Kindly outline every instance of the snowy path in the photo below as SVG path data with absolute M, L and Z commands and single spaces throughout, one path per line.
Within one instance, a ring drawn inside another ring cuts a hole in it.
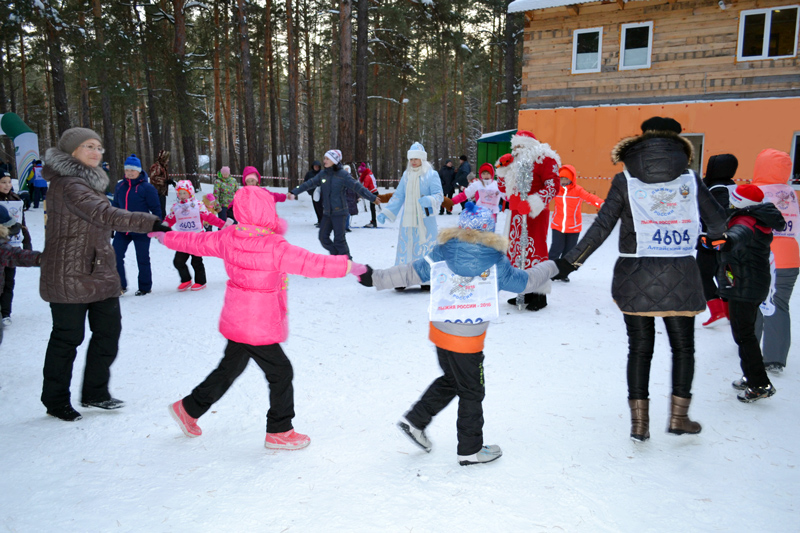
M 779 392 L 771 399 L 748 406 L 737 401 L 729 382 L 740 375 L 735 347 L 727 328 L 702 330 L 697 319 L 697 358 L 691 415 L 704 425 L 700 436 L 666 435 L 671 361 L 661 321 L 651 377 L 651 440 L 643 444 L 630 441 L 625 375 L 627 345 L 622 317 L 610 298 L 611 268 L 616 257 L 616 233 L 571 280 L 554 286 L 547 309 L 534 313 L 510 308 L 489 330 L 486 345 L 485 439 L 502 446 L 505 456 L 491 465 L 460 467 L 456 462 L 455 402 L 436 418 L 428 431 L 435 447 L 429 455 L 408 443 L 393 424 L 439 373 L 433 346 L 427 339 L 427 293 L 378 291 L 359 286 L 353 278 L 322 280 L 290 278 L 291 335 L 284 347 L 295 368 L 296 429 L 311 436 L 311 447 L 297 452 L 270 452 L 263 448 L 267 386 L 253 363 L 220 402 L 200 422 L 204 436 L 187 440 L 169 417 L 166 406 L 186 394 L 219 362 L 225 342 L 216 328 L 226 279 L 221 261 L 206 258 L 209 286 L 204 292 L 177 293 L 178 276 L 171 264 L 173 253 L 154 241 L 151 249 L 155 281 L 153 295 L 122 297 L 123 329 L 119 356 L 112 370 L 112 393 L 127 402 L 125 409 L 112 413 L 78 407 L 86 342 L 79 350 L 72 390 L 74 404 L 85 418 L 72 424 L 48 417 L 39 401 L 42 363 L 51 325 L 48 305 L 38 298 L 38 270 L 18 269 L 13 321 L 0 348 L 0 529 L 13 532 L 190 531 L 343 532 L 544 531 L 572 532 L 798 530 L 800 411 L 800 354 L 793 348 L 787 373 L 773 380 Z M 379 230 L 356 228 L 347 237 L 355 259 L 380 268 L 394 264 L 396 225 Z M 289 223 L 288 241 L 320 253 L 309 195 L 277 206 Z M 42 210 L 26 213 L 36 248 L 43 246 Z M 136 274 L 133 246 L 126 257 L 130 278 Z M 456 225 L 457 216 L 439 216 L 440 226 Z M 367 224 L 369 215 L 361 212 L 357 226 Z M 792 320 L 798 333 L 799 311 Z

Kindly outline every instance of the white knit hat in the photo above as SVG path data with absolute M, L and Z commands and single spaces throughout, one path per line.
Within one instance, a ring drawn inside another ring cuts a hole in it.
M 342 157 L 342 152 L 339 150 L 333 149 L 326 152 L 324 156 L 331 160 L 335 164 L 341 163 Z

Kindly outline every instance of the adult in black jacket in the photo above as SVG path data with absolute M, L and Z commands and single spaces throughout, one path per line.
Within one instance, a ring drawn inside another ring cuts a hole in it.
M 451 159 L 447 159 L 444 165 L 438 172 L 442 186 L 444 197 L 452 198 L 454 194 L 455 182 L 455 170 Z M 441 205 L 439 215 L 444 214 L 444 205 Z
M 703 285 L 703 290 L 711 316 L 702 326 L 710 326 L 719 324 L 722 319 L 728 318 L 728 311 L 727 302 L 718 296 L 715 279 L 718 268 L 718 252 L 698 244 L 696 260 L 699 268 Z M 730 153 L 710 156 L 706 169 L 706 174 L 702 180 L 720 206 L 727 210 L 730 204 L 729 194 L 736 186 L 733 179 L 738 167 L 738 159 Z M 705 222 L 701 220 L 703 235 L 707 230 Z
M 314 200 L 314 193 L 317 188 L 313 187 L 307 191 L 312 198 L 312 203 L 317 220 L 317 226 L 318 228 L 323 212 L 322 200 Z M 305 174 L 303 182 L 306 182 L 312 179 L 321 171 L 322 165 L 320 162 L 315 160 L 312 164 L 310 170 Z
M 731 203 L 735 209 L 731 214 L 725 236 L 726 241 L 720 255 L 720 267 L 717 275 L 720 295 L 728 300 L 732 334 L 738 347 L 743 378 L 733 383 L 734 388 L 745 391 L 737 397 L 740 401 L 750 402 L 771 396 L 776 392 L 765 371 L 759 339 L 755 332 L 755 325 L 760 305 L 768 296 L 771 284 L 770 263 L 770 247 L 773 237 L 773 230 L 783 231 L 787 225 L 779 209 L 770 202 L 763 203 L 764 192 L 757 185 L 742 185 L 731 192 Z
M 455 181 L 455 185 L 464 189 L 469 186 L 469 181 L 468 177 L 471 171 L 471 167 L 467 160 L 466 154 L 459 157 L 461 162 L 454 179 Z
M 332 255 L 346 255 L 350 257 L 349 248 L 346 241 L 346 225 L 349 215 L 349 211 L 345 191 L 349 189 L 364 198 L 379 205 L 380 200 L 342 168 L 341 161 L 342 153 L 338 150 L 329 150 L 323 159 L 323 170 L 314 177 L 295 188 L 290 192 L 289 199 L 296 199 L 297 195 L 314 187 L 320 187 L 320 195 L 323 206 L 323 213 L 319 228 L 319 240 L 323 247 Z M 334 240 L 329 239 L 332 230 L 334 234 Z
M 655 117 L 643 123 L 641 135 L 624 139 L 612 151 L 612 161 L 624 163 L 627 173 L 637 181 L 631 181 L 634 198 L 629 196 L 629 180 L 624 172 L 615 176 L 605 202 L 592 225 L 578 244 L 559 261 L 560 273 L 567 274 L 582 265 L 610 234 L 620 219 L 619 257 L 615 264 L 612 285 L 612 297 L 624 315 L 629 345 L 627 376 L 631 417 L 631 438 L 641 441 L 649 439 L 649 375 L 655 339 L 655 317 L 663 317 L 673 354 L 671 414 L 668 431 L 675 434 L 700 433 L 701 426 L 688 418 L 694 367 L 694 317 L 706 308 L 699 271 L 692 253 L 697 239 L 697 209 L 707 224 L 711 236 L 721 236 L 725 228 L 725 214 L 700 179 L 687 169 L 693 155 L 692 144 L 680 136 L 681 126 L 674 120 Z M 666 240 L 668 225 L 651 224 L 660 217 L 680 228 L 680 232 L 670 231 L 670 238 Z M 641 216 L 634 220 L 632 205 L 648 209 L 653 221 Z M 677 207 L 694 212 L 688 219 L 668 214 Z M 666 244 L 665 251 L 657 251 L 659 241 Z M 672 196 L 662 196 L 665 191 L 671 191 Z

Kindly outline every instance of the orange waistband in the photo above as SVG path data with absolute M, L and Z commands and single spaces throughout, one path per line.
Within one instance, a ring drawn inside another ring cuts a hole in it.
M 434 327 L 433 323 L 430 323 L 429 339 L 438 347 L 447 350 L 458 353 L 478 353 L 483 351 L 486 332 L 485 330 L 481 335 L 472 337 L 464 337 L 446 333 Z

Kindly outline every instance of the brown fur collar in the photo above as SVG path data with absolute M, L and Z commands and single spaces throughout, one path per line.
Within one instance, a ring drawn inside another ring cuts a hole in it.
M 96 191 L 106 194 L 105 193 L 109 184 L 109 177 L 102 168 L 98 167 L 93 168 L 85 165 L 70 155 L 56 148 L 49 148 L 46 152 L 44 160 L 43 177 L 49 181 L 58 176 L 64 176 L 77 177 L 85 180 L 90 187 Z
M 652 130 L 637 136 L 628 137 L 620 140 L 613 149 L 611 155 L 612 162 L 616 164 L 623 160 L 627 151 L 637 144 L 646 140 L 656 138 L 667 138 L 679 141 L 682 145 L 682 147 L 687 156 L 690 164 L 693 158 L 693 148 L 691 142 L 685 138 L 671 131 L 658 131 Z
M 500 234 L 486 232 L 470 229 L 464 229 L 457 227 L 451 227 L 439 231 L 437 239 L 439 244 L 444 244 L 450 240 L 457 239 L 470 244 L 481 244 L 494 249 L 502 253 L 506 253 L 509 245 L 508 239 Z

